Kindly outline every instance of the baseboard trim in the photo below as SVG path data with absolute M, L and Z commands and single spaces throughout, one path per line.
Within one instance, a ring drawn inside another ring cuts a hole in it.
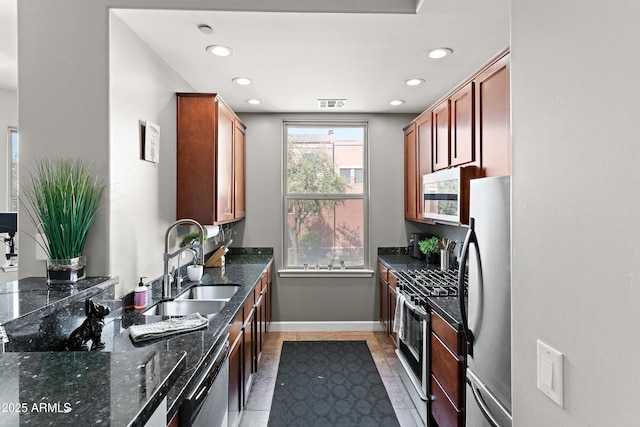
M 269 331 L 272 332 L 380 332 L 385 331 L 379 322 L 373 321 L 364 322 L 356 321 L 347 321 L 343 322 L 339 321 L 332 322 L 272 322 Z

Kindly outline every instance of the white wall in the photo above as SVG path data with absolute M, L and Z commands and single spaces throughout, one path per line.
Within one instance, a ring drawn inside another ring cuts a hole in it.
M 162 275 L 164 238 L 167 227 L 176 220 L 176 92 L 193 90 L 181 77 L 155 54 L 131 29 L 112 13 L 111 17 L 110 68 L 110 177 L 109 210 L 110 214 L 109 255 L 112 273 L 121 277 L 116 293 L 120 294 L 133 290 L 140 276 L 148 277 L 147 281 Z M 141 137 L 140 122 L 150 121 L 160 126 L 160 147 L 159 164 L 141 160 Z M 178 236 L 174 232 L 172 242 Z
M 235 227 L 234 246 L 257 247 L 265 246 L 274 247 L 274 264 L 277 269 L 281 268 L 283 259 L 282 178 L 283 140 L 282 125 L 284 120 L 367 120 L 369 125 L 369 158 L 370 174 L 369 239 L 370 265 L 374 269 L 378 246 L 407 246 L 407 233 L 403 219 L 404 214 L 403 183 L 403 128 L 416 116 L 408 115 L 290 114 L 239 114 L 247 128 L 247 218 Z M 366 279 L 347 278 L 337 279 L 308 279 L 275 277 L 274 298 L 274 321 L 372 321 L 377 318 L 378 298 L 375 277 Z
M 63 0 L 55 3 L 27 0 L 18 2 L 18 79 L 19 83 L 18 106 L 20 121 L 20 180 L 23 185 L 28 179 L 33 160 L 40 157 L 79 157 L 94 165 L 94 170 L 104 183 L 109 183 L 108 157 L 109 159 L 108 14 L 104 4 Z M 93 275 L 109 274 L 108 237 L 108 212 L 104 210 L 90 229 L 85 250 L 89 257 L 88 274 Z M 20 277 L 45 276 L 45 262 L 35 260 L 36 244 L 24 233 L 35 234 L 35 227 L 24 219 L 21 223 L 20 244 Z
M 640 154 L 640 87 L 638 80 L 640 65 L 640 38 L 636 29 L 640 11 L 640 3 L 627 1 L 597 2 L 544 0 L 540 1 L 512 0 L 513 225 L 513 409 L 515 426 L 638 426 L 637 393 L 640 375 L 639 345 L 636 336 L 640 326 L 638 314 L 640 265 L 638 238 L 640 234 L 640 170 L 637 165 Z M 565 354 L 565 409 L 559 408 L 536 389 L 536 339 L 542 340 Z

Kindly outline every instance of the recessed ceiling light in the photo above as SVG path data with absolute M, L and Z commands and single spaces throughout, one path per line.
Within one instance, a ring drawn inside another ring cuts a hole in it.
M 232 50 L 228 47 L 219 45 L 211 45 L 206 48 L 207 52 L 208 52 L 214 55 L 222 57 L 230 56 L 232 54 Z
M 248 99 L 244 101 L 252 105 L 257 105 L 261 104 L 261 101 L 258 99 Z
M 424 79 L 416 78 L 411 78 L 413 79 L 409 79 L 404 82 L 406 86 L 416 86 L 421 84 L 424 83 Z
M 427 58 L 434 59 L 438 59 L 443 58 L 452 54 L 453 50 L 449 48 L 437 48 L 429 51 L 425 53 L 425 57 Z
M 391 102 L 390 100 L 390 105 L 394 106 L 398 106 L 403 104 L 406 102 L 403 100 L 392 100 Z
M 209 25 L 203 24 L 199 25 L 198 24 L 198 28 L 203 34 L 207 34 L 208 35 L 213 33 L 213 29 Z
M 242 77 L 237 77 L 232 79 L 233 82 L 239 85 L 248 85 L 252 84 L 252 80 L 250 78 Z

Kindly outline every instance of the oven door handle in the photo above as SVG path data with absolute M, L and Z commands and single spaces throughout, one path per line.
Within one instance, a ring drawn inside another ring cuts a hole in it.
M 426 311 L 421 307 L 415 305 L 411 302 L 407 296 L 404 297 L 404 302 L 407 308 L 418 315 L 422 320 L 426 319 L 428 315 Z
M 468 345 L 467 348 L 467 352 L 469 356 L 473 356 L 473 351 L 474 337 L 473 332 L 469 329 L 468 320 L 468 315 L 465 302 L 464 283 L 464 278 L 466 273 L 468 257 L 469 257 L 470 246 L 473 244 L 474 246 L 479 266 L 481 266 L 477 237 L 475 231 L 475 219 L 470 217 L 469 224 L 469 229 L 466 235 L 460 257 L 460 265 L 458 275 L 458 298 L 461 315 L 463 330 Z M 478 280 L 482 281 L 482 276 L 480 273 Z

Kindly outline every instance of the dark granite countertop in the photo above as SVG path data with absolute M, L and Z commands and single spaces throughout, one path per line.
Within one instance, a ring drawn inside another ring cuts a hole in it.
M 49 285 L 45 277 L 30 277 L 0 284 L 0 324 L 6 324 L 10 322 L 15 322 L 14 327 L 19 323 L 30 323 L 37 318 L 46 316 L 77 301 L 84 300 L 102 292 L 118 283 L 118 277 L 92 277 L 81 280 L 73 284 L 61 284 Z
M 273 259 L 273 252 L 272 248 L 258 249 L 237 249 L 231 248 L 226 257 L 226 267 L 205 268 L 201 284 L 239 284 L 240 288 L 218 314 L 209 317 L 209 324 L 207 328 L 193 332 L 180 334 L 162 339 L 157 339 L 134 344 L 131 340 L 127 329 L 130 325 L 162 320 L 161 318 L 143 316 L 142 310 L 125 309 L 122 314 L 121 332 L 113 337 L 113 343 L 107 343 L 107 348 L 112 347 L 115 352 L 127 352 L 140 349 L 155 350 L 167 350 L 186 351 L 186 365 L 184 371 L 168 394 L 168 419 L 176 413 L 184 397 L 201 370 L 213 355 L 219 338 L 228 331 L 231 322 L 242 308 L 247 297 L 254 289 L 261 276 Z M 161 290 L 156 285 L 153 289 L 153 297 L 147 306 L 149 307 L 161 300 Z M 182 285 L 182 291 L 198 282 L 185 281 Z M 179 294 L 173 286 L 172 296 Z
M 186 357 L 183 351 L 159 351 L 151 350 L 123 353 L 93 352 L 37 352 L 0 354 L 0 367 L 4 384 L 0 390 L 0 426 L 143 426 L 184 369 Z
M 166 394 L 167 400 L 168 420 L 176 413 L 186 393 L 214 353 L 221 337 L 228 332 L 230 323 L 242 308 L 247 297 L 253 290 L 261 276 L 273 259 L 273 248 L 242 249 L 232 247 L 226 257 L 226 265 L 222 268 L 206 268 L 200 282 L 204 284 L 237 284 L 241 287 L 218 314 L 209 317 L 208 328 L 135 344 L 131 340 L 127 329 L 130 325 L 162 320 L 159 316 L 149 317 L 142 315 L 141 311 L 130 308 L 114 308 L 109 316 L 112 320 L 106 323 L 102 335 L 106 350 L 95 352 L 23 352 L 18 348 L 15 353 L 0 354 L 0 370 L 4 364 L 13 368 L 4 372 L 13 372 L 17 379 L 15 387 L 5 389 L 13 392 L 23 401 L 29 403 L 34 400 L 29 396 L 47 397 L 38 389 L 40 382 L 57 387 L 59 393 L 76 392 L 82 396 L 96 394 L 105 398 L 86 400 L 76 406 L 72 400 L 72 414 L 83 418 L 68 423 L 54 413 L 21 415 L 20 425 L 127 425 L 142 425 L 146 419 Z M 57 289 L 53 298 L 40 297 L 46 289 L 46 278 L 18 280 L 17 290 L 13 281 L 3 285 L 0 303 L 12 304 L 17 294 L 19 300 L 29 292 L 35 299 L 44 298 L 45 304 L 41 307 L 43 301 L 32 304 L 26 299 L 18 311 L 22 316 L 8 316 L 12 324 L 34 316 L 50 314 L 68 304 L 91 297 L 105 290 L 105 283 L 112 287 L 118 279 L 103 278 L 86 280 L 74 289 Z M 139 389 L 128 390 L 129 384 L 141 388 L 139 369 L 152 354 L 158 354 L 168 370 L 170 366 L 179 368 L 170 372 L 166 383 L 158 391 L 157 399 L 141 399 Z M 82 372 L 90 372 L 92 363 L 96 365 L 104 364 L 104 370 L 100 372 L 107 391 L 105 395 L 101 395 L 96 384 L 82 382 L 75 388 L 76 378 L 82 378 Z M 161 300 L 161 283 L 157 280 L 153 286 L 149 307 Z M 35 363 L 39 370 L 31 383 L 21 378 L 31 369 L 29 363 Z M 100 422 L 86 417 L 94 411 L 102 411 Z M 12 402 L 0 390 L 0 404 Z M 182 291 L 197 283 L 186 281 L 182 283 Z M 4 414 L 0 413 L 0 426 L 4 426 Z M 52 393 L 50 399 L 58 399 L 59 394 Z M 173 286 L 172 297 L 178 293 Z M 68 369 L 54 368 L 65 365 Z M 127 380 L 120 386 L 120 379 Z M 102 409 L 111 407 L 111 412 Z M 15 396 L 8 396 L 15 401 Z
M 412 257 L 407 253 L 406 248 L 380 248 L 378 252 L 378 259 L 392 271 L 401 271 L 423 269 L 434 269 L 439 268 L 439 265 L 432 264 L 428 264 L 424 259 L 420 260 Z M 429 297 L 427 300 L 430 308 L 436 312 L 454 328 L 458 330 L 462 330 L 462 320 L 458 298 L 442 296 L 443 297 Z

